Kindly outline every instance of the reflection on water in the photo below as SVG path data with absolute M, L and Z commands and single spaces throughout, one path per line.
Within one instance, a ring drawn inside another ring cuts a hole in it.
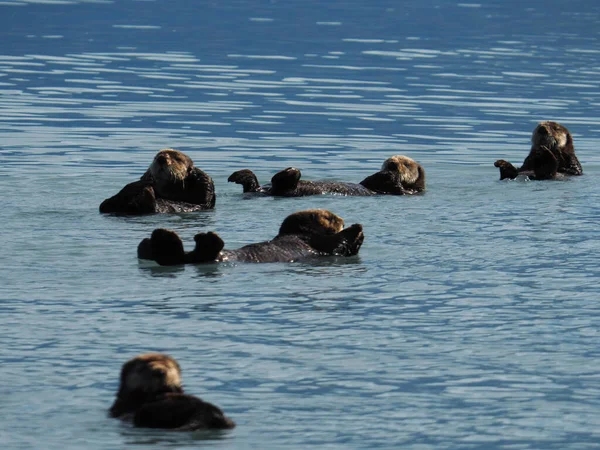
M 303 449 L 312 446 L 332 448 L 485 449 L 591 448 L 598 443 L 597 270 L 599 197 L 596 189 L 599 87 L 597 24 L 600 8 L 591 0 L 564 4 L 453 3 L 434 0 L 398 2 L 242 2 L 30 0 L 0 1 L 0 21 L 6 44 L 0 52 L 0 176 L 5 263 L 0 330 L 7 416 L 0 437 L 6 448 L 120 448 L 128 444 L 139 447 Z M 359 256 L 286 264 L 214 264 L 166 268 L 137 261 L 136 245 L 158 227 L 174 229 L 189 246 L 196 232 L 217 231 L 230 249 L 273 238 L 286 215 L 307 208 L 328 208 L 351 223 L 363 223 L 366 239 Z M 133 429 L 106 418 L 124 360 L 148 350 L 169 352 L 181 362 L 187 391 L 221 406 L 239 425 L 229 434 L 173 433 Z M 217 194 L 216 210 L 170 216 L 118 217 L 98 214 L 99 203 L 142 175 L 158 149 L 179 147 L 214 178 Z M 332 179 L 359 182 L 392 154 L 408 154 L 427 170 L 427 193 L 412 197 L 349 198 L 328 196 L 284 199 L 248 198 L 226 179 L 235 170 L 251 168 L 263 182 L 285 167 L 297 166 L 305 179 Z M 500 181 L 493 163 L 498 157 L 520 163 L 528 152 L 531 131 L 538 120 L 557 120 L 571 129 L 586 175 L 563 183 Z

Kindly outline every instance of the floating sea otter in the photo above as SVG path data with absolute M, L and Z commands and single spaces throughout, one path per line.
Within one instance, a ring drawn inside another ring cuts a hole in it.
M 125 363 L 122 368 L 120 378 L 120 384 L 116 399 L 109 411 L 110 416 L 127 421 L 132 421 L 135 426 L 140 427 L 173 429 L 179 431 L 188 431 L 200 429 L 229 429 L 235 427 L 235 423 L 224 415 L 223 411 L 216 406 L 193 396 L 184 393 L 181 384 L 181 369 L 176 360 L 166 354 L 152 353 L 139 355 Z
M 153 260 L 162 265 L 176 265 L 188 263 L 209 263 L 230 261 L 263 263 L 264 262 L 289 262 L 312 257 L 329 255 L 350 256 L 357 254 L 364 239 L 361 224 L 355 224 L 345 229 L 343 219 L 327 210 L 307 210 L 292 214 L 284 220 L 276 237 L 272 240 L 248 245 L 235 250 L 223 250 L 224 242 L 215 232 L 198 233 L 194 238 L 196 244 L 194 250 L 185 253 L 181 239 L 175 232 L 164 229 L 155 229 L 150 237 L 141 241 L 138 247 L 138 258 Z
M 532 146 L 529 154 L 521 167 L 517 169 L 510 163 L 504 160 L 497 160 L 494 165 L 500 169 L 500 179 L 514 179 L 520 174 L 526 175 L 533 180 L 561 179 L 568 175 L 583 175 L 581 164 L 575 154 L 572 136 L 566 127 L 551 121 L 546 121 L 538 124 L 532 135 Z
M 197 211 L 214 208 L 215 203 L 215 195 L 213 179 L 204 172 L 194 166 L 191 158 L 179 151 L 172 149 L 165 149 L 158 152 L 149 168 L 139 181 L 128 184 L 116 195 L 103 201 L 99 208 L 101 213 L 133 214 L 172 213 Z
M 245 169 L 234 172 L 228 179 L 229 182 L 234 182 L 242 185 L 244 193 L 251 192 L 274 196 L 295 197 L 312 195 L 333 194 L 352 196 L 366 196 L 386 194 L 393 195 L 409 195 L 425 191 L 425 172 L 421 165 L 412 159 L 402 155 L 395 155 L 384 162 L 380 171 L 366 178 L 359 183 L 353 183 L 329 181 L 311 181 L 301 180 L 301 171 L 292 167 L 283 170 L 274 175 L 270 185 L 261 186 L 252 170 Z

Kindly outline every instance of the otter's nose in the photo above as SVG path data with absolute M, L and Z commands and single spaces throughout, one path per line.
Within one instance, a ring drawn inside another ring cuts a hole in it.
M 158 164 L 163 165 L 167 163 L 168 159 L 166 155 L 162 154 L 156 157 L 156 160 Z
M 388 164 L 387 169 L 389 171 L 396 172 L 400 171 L 400 163 L 393 161 Z
M 544 127 L 540 127 L 540 129 L 538 131 L 539 134 L 543 136 L 547 136 L 548 134 L 548 130 Z

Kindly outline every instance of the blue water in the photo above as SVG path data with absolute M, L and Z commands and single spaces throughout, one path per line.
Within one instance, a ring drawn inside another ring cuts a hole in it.
M 0 447 L 8 449 L 220 448 L 225 449 L 600 449 L 599 253 L 600 97 L 600 6 L 596 1 L 544 2 L 488 1 L 461 3 L 438 0 L 406 1 L 156 1 L 8 0 L 0 2 L 0 177 L 3 268 L 0 274 L 0 372 L 3 382 Z M 216 230 L 230 248 L 271 238 L 286 215 L 304 208 L 329 208 L 351 223 L 363 223 L 366 239 L 359 256 L 289 264 L 198 266 L 150 268 L 137 262 L 135 246 L 156 227 L 176 229 L 189 247 L 196 232 Z M 176 433 L 135 429 L 107 417 L 124 360 L 144 351 L 168 352 L 182 364 L 185 390 L 220 406 L 239 426 L 228 433 Z M 216 180 L 217 209 L 182 215 L 121 218 L 99 215 L 98 204 L 144 172 L 155 153 L 164 146 L 181 149 Z M 232 171 L 250 167 L 264 183 L 282 167 L 299 166 L 306 179 L 362 180 L 393 154 L 405 154 L 421 162 L 427 173 L 427 193 L 415 197 L 247 199 L 226 178 Z M 500 157 L 518 164 L 527 156 L 531 131 L 539 120 L 556 120 L 569 128 L 586 175 L 563 182 L 500 182 L 493 162 Z

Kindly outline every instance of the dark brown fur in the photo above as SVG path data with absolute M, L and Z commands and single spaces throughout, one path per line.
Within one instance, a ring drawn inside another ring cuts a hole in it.
M 497 160 L 494 165 L 500 169 L 500 179 L 515 179 L 520 173 L 534 180 L 562 179 L 569 175 L 583 175 L 582 167 L 575 153 L 572 136 L 567 128 L 558 123 L 550 121 L 545 121 L 537 125 L 532 134 L 532 146 L 529 154 L 520 168 L 514 167 L 511 163 L 504 160 Z
M 194 238 L 196 245 L 193 251 L 186 252 L 179 236 L 174 231 L 163 229 L 155 229 L 150 238 L 143 239 L 138 246 L 138 257 L 155 261 L 161 265 L 175 265 L 189 263 L 200 263 L 232 261 L 247 262 L 290 262 L 311 257 L 330 255 L 351 256 L 357 254 L 364 239 L 361 224 L 355 224 L 343 230 L 343 220 L 327 210 L 307 210 L 290 215 L 283 221 L 278 235 L 272 240 L 248 245 L 235 250 L 223 250 L 224 242 L 215 232 L 198 233 Z
M 223 429 L 232 428 L 236 425 L 217 407 L 198 398 L 184 393 L 181 384 L 181 372 L 179 364 L 170 356 L 156 353 L 148 353 L 135 357 L 124 364 L 121 371 L 120 384 L 116 399 L 109 411 L 110 416 L 131 422 L 138 427 L 174 429 L 180 431 L 187 431 L 199 429 Z
M 425 190 L 425 173 L 421 165 L 406 156 L 399 155 L 386 159 L 380 171 L 366 178 L 360 183 L 355 183 L 328 181 L 313 181 L 301 180 L 301 171 L 292 167 L 282 170 L 273 176 L 270 185 L 261 186 L 253 172 L 248 169 L 237 171 L 230 175 L 228 181 L 243 185 L 243 192 L 251 192 L 274 196 L 295 197 L 312 195 L 333 194 L 351 196 L 367 196 L 387 194 L 392 195 L 408 195 L 417 193 Z
M 103 201 L 100 206 L 101 213 L 129 214 L 174 213 L 196 211 L 214 208 L 216 198 L 213 180 L 203 171 L 193 166 L 192 160 L 184 153 L 171 149 L 165 149 L 158 152 L 149 168 L 139 181 L 128 184 L 116 195 Z

